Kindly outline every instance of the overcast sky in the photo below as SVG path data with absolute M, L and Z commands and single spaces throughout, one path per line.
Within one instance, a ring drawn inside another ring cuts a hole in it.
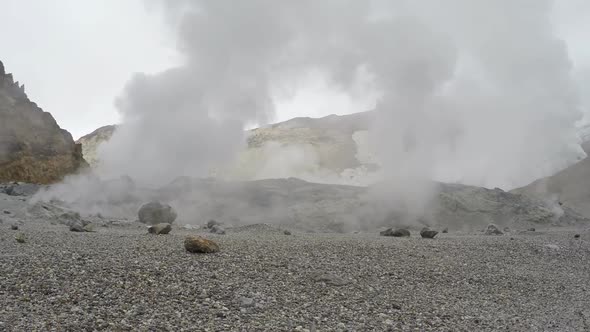
M 7 71 L 14 73 L 15 79 L 25 84 L 29 97 L 45 110 L 51 112 L 62 128 L 67 129 L 76 138 L 88 133 L 100 126 L 119 122 L 119 117 L 113 102 L 134 72 L 154 73 L 170 67 L 180 62 L 175 47 L 175 36 L 166 26 L 160 13 L 152 9 L 148 10 L 142 0 L 0 0 L 0 60 L 4 62 Z M 317 75 L 310 75 L 307 80 L 301 82 L 302 90 L 296 93 L 293 100 L 284 95 L 277 108 L 277 120 L 284 120 L 296 116 L 321 116 L 333 113 L 340 114 L 366 110 L 372 106 L 370 98 L 359 101 L 330 90 Z M 590 29 L 590 0 L 557 0 L 553 17 L 559 35 L 566 40 L 578 76 L 583 80 L 590 82 L 590 44 L 587 40 Z M 589 92 L 583 92 L 586 99 Z

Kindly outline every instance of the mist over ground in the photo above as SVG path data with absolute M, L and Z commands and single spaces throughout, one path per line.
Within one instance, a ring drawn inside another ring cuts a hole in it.
M 547 0 L 495 1 L 452 0 L 441 4 L 435 1 L 299 1 L 295 3 L 259 0 L 242 3 L 227 1 L 150 1 L 151 9 L 160 11 L 177 35 L 178 50 L 183 56 L 183 65 L 155 74 L 136 74 L 116 101 L 123 122 L 110 141 L 102 146 L 99 154 L 102 162 L 94 173 L 103 180 L 129 176 L 140 185 L 160 187 L 180 176 L 199 178 L 208 176 L 212 170 L 231 163 L 245 146 L 244 128 L 253 124 L 264 125 L 275 117 L 276 91 L 296 91 L 301 79 L 312 73 L 320 73 L 330 87 L 354 96 L 361 90 L 374 97 L 375 111 L 369 130 L 369 144 L 381 167 L 380 185 L 372 192 L 376 199 L 389 201 L 417 214 L 427 206 L 435 193 L 432 181 L 453 182 L 508 190 L 547 176 L 584 157 L 576 130 L 576 122 L 581 119 L 581 102 L 566 44 L 558 38 L 551 20 L 552 2 Z M 54 190 L 54 197 L 65 190 L 78 199 L 80 192 L 93 192 L 88 179 L 73 178 Z M 284 168 L 297 161 L 286 159 Z

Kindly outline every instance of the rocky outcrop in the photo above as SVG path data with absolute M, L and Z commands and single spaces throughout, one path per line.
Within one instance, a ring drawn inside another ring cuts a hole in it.
M 117 128 L 117 125 L 108 125 L 99 128 L 94 131 L 93 132 L 82 137 L 77 140 L 76 143 L 81 144 L 84 157 L 84 159 L 88 162 L 90 166 L 95 167 L 98 165 L 99 160 L 97 155 L 98 147 L 103 143 L 109 140 L 112 136 Z
M 585 159 L 549 177 L 540 179 L 524 187 L 513 190 L 512 192 L 526 195 L 537 198 L 551 205 L 557 210 L 564 210 L 569 212 L 576 211 L 587 217 L 590 217 L 590 180 L 590 157 Z
M 0 182 L 18 181 L 43 184 L 56 182 L 60 180 L 66 175 L 77 171 L 86 164 L 82 156 L 82 146 L 75 144 L 70 133 L 60 128 L 50 113 L 45 112 L 29 99 L 25 92 L 24 85 L 14 81 L 12 74 L 6 73 L 4 67 L 0 61 Z

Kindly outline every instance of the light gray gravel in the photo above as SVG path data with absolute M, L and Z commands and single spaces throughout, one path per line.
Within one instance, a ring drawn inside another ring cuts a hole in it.
M 291 236 L 269 231 L 269 226 L 248 227 L 218 235 L 175 227 L 169 235 L 152 236 L 136 224 L 100 227 L 93 233 L 72 233 L 63 225 L 47 225 L 25 222 L 20 229 L 27 237 L 27 243 L 17 243 L 7 224 L 0 224 L 0 331 L 128 331 L 388 331 L 547 331 L 581 331 L 590 330 L 590 232 L 558 229 L 491 237 L 481 234 L 440 234 L 434 239 L 381 237 L 377 234 L 306 234 L 294 232 Z M 184 237 L 189 234 L 198 234 L 219 242 L 221 252 L 214 254 L 189 254 L 183 248 Z

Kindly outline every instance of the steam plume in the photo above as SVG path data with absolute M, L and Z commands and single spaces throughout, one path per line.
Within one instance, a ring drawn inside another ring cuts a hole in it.
M 299 78 L 311 72 L 320 72 L 335 89 L 346 92 L 367 76 L 377 91 L 375 120 L 371 130 L 372 147 L 381 162 L 386 185 L 378 192 L 417 214 L 432 195 L 431 180 L 436 180 L 510 189 L 550 174 L 583 156 L 574 127 L 580 112 L 566 47 L 554 34 L 550 20 L 551 2 L 547 0 L 494 0 L 406 1 L 304 0 L 293 2 L 269 0 L 237 1 L 161 1 L 155 2 L 177 33 L 179 51 L 185 58 L 180 66 L 155 75 L 138 74 L 129 83 L 117 103 L 124 123 L 100 153 L 100 175 L 107 177 L 129 175 L 143 183 L 160 184 L 179 176 L 205 177 L 211 169 L 229 163 L 244 143 L 243 128 L 250 123 L 263 124 L 274 117 L 275 103 L 272 91 L 294 88 Z

